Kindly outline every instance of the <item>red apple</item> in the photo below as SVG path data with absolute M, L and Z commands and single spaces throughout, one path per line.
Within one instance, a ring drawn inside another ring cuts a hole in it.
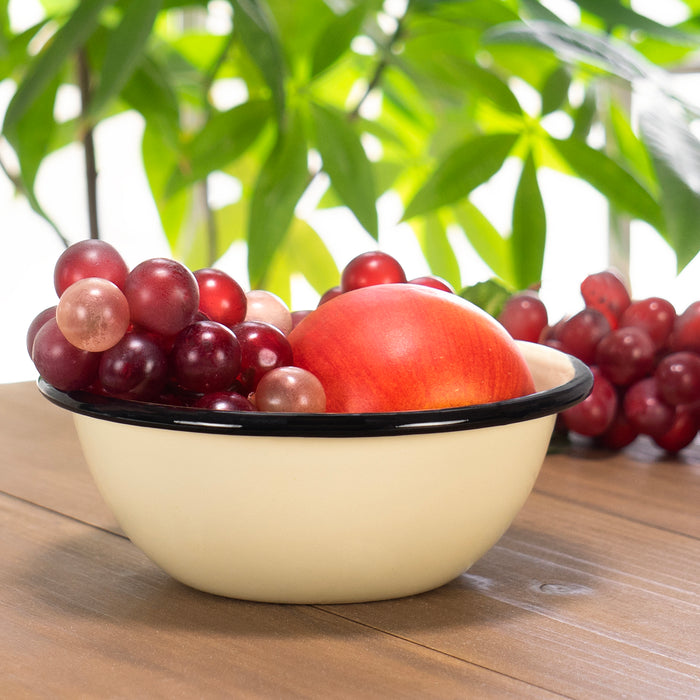
M 535 389 L 530 371 L 515 342 L 498 322 L 485 312 L 459 296 L 424 286 L 400 283 L 370 286 L 347 292 L 321 305 L 304 319 L 288 336 L 296 365 L 312 372 L 322 382 L 327 398 L 327 411 L 336 413 L 383 412 L 432 409 L 493 402 L 532 393 Z

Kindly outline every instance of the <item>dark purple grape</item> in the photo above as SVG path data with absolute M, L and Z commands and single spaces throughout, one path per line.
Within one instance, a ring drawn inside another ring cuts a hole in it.
M 641 433 L 653 437 L 662 435 L 670 429 L 674 419 L 674 408 L 665 403 L 660 395 L 656 378 L 648 377 L 638 381 L 629 387 L 624 395 L 623 407 L 626 416 L 635 429 Z
M 31 322 L 27 332 L 26 341 L 27 350 L 31 359 L 34 340 L 38 331 L 48 320 L 55 319 L 57 306 L 55 305 L 45 309 L 36 316 Z
M 176 336 L 170 356 L 175 379 L 179 386 L 187 390 L 200 393 L 206 393 L 228 389 L 236 379 L 241 366 L 241 350 L 238 340 L 232 331 L 222 324 L 212 321 L 199 321 L 189 325 Z
M 230 411 L 254 411 L 255 409 L 251 402 L 244 396 L 236 392 L 231 391 L 213 392 L 205 394 L 194 403 L 194 407 L 213 410 Z
M 675 453 L 680 451 L 692 443 L 698 431 L 698 422 L 695 413 L 690 407 L 681 405 L 675 408 L 674 417 L 672 424 L 663 434 L 654 436 L 653 439 L 656 444 L 663 449 L 669 452 Z
M 277 367 L 292 365 L 293 361 L 292 349 L 285 334 L 277 328 L 267 323 L 255 321 L 246 321 L 232 328 L 240 344 L 241 352 L 241 370 L 239 378 L 246 392 L 254 391 L 259 381 L 265 373 Z

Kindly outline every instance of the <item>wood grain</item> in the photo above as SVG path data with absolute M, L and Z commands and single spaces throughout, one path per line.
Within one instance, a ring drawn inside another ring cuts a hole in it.
M 79 449 L 70 415 L 45 401 L 32 384 L 0 385 L 0 576 L 0 696 L 5 697 L 344 697 L 443 697 L 700 698 L 700 446 L 674 460 L 642 440 L 620 454 L 599 452 L 583 444 L 547 457 L 533 494 L 503 539 L 468 572 L 436 591 L 404 599 L 357 605 L 319 606 L 278 606 L 229 600 L 199 593 L 170 580 L 125 538 L 97 492 Z

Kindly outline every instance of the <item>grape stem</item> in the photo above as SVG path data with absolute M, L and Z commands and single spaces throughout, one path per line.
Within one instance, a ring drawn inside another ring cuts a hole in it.
M 91 239 L 99 239 L 99 231 L 97 209 L 97 174 L 93 130 L 92 126 L 87 126 L 82 135 L 86 174 L 89 229 Z M 77 58 L 79 85 L 81 100 L 81 115 L 86 121 L 91 97 L 91 80 L 89 63 L 85 49 L 81 48 L 78 52 Z

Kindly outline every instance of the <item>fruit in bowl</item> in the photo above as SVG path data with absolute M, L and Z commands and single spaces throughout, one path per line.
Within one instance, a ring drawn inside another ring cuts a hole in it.
M 514 341 L 495 320 L 440 285 L 391 282 L 338 291 L 287 332 L 259 317 L 246 320 L 238 297 L 234 324 L 229 328 L 196 307 L 198 275 L 159 260 L 122 284 L 138 310 L 121 339 L 99 353 L 70 347 L 50 311 L 40 314 L 27 340 L 40 373 L 39 388 L 47 399 L 72 413 L 86 461 L 104 498 L 128 537 L 164 570 L 183 583 L 215 594 L 261 601 L 304 603 L 367 601 L 415 594 L 442 585 L 468 568 L 501 537 L 529 495 L 544 458 L 558 413 L 581 402 L 591 389 L 592 375 L 580 360 L 543 345 Z M 161 276 L 173 273 L 189 303 L 185 314 Z M 207 309 L 234 308 L 217 297 L 208 299 Z M 150 291 L 140 286 L 153 278 L 159 293 L 146 303 Z M 85 277 L 71 269 L 70 280 L 94 279 L 93 267 Z M 216 277 L 216 291 L 232 286 Z M 269 306 L 279 319 L 279 302 Z M 162 315 L 150 306 L 163 302 Z M 211 281 L 211 272 L 198 278 Z

